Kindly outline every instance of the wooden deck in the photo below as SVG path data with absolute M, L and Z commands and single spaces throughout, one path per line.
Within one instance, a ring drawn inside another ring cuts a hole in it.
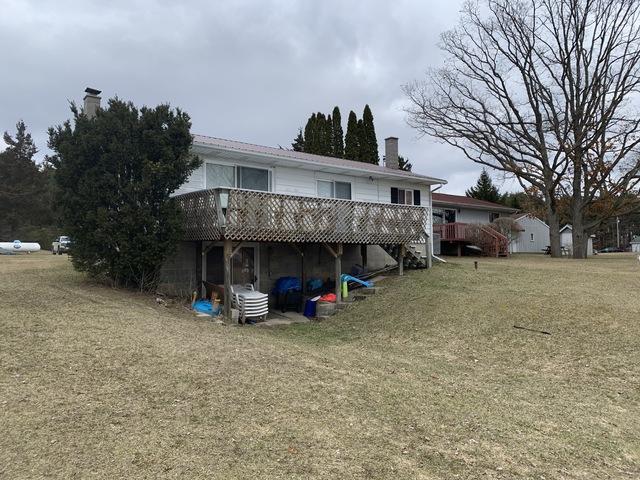
M 303 243 L 308 242 L 330 242 L 369 244 L 401 244 L 424 241 L 430 213 L 429 207 L 377 203 L 325 198 L 299 196 L 249 190 L 217 188 L 189 193 L 175 197 L 184 211 L 185 240 L 198 241 L 207 241 L 228 239 L 238 241 L 261 241 Z
M 508 238 L 494 229 L 489 225 L 460 223 L 459 221 L 454 223 L 438 224 L 433 224 L 433 231 L 440 234 L 440 240 L 448 242 L 458 243 L 459 247 L 464 244 L 475 245 L 482 249 L 482 255 L 492 256 L 496 257 L 509 255 L 509 243 Z M 462 249 L 458 247 L 458 255 Z

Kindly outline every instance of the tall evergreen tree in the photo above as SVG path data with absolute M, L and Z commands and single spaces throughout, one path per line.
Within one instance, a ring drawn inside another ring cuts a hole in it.
M 497 187 L 494 185 L 492 180 L 486 169 L 483 169 L 475 186 L 465 191 L 466 196 L 482 200 L 498 203 L 502 198 Z
M 317 128 L 316 114 L 314 112 L 309 118 L 305 127 L 304 134 L 304 152 L 309 153 L 317 153 L 319 147 L 318 143 Z
M 325 125 L 324 123 L 323 139 L 324 137 L 323 144 L 323 149 L 321 154 L 327 156 L 333 156 L 333 126 L 332 119 L 331 115 L 327 115 Z
M 368 148 L 366 131 L 364 125 L 363 119 L 358 119 L 357 124 L 358 150 L 358 161 L 368 163 L 373 163 L 369 161 L 369 153 L 370 153 Z
M 66 234 L 74 238 L 72 261 L 75 268 L 96 276 L 107 278 L 120 285 L 147 289 L 155 287 L 161 265 L 174 250 L 181 237 L 182 213 L 176 201 L 171 195 L 201 162 L 189 152 L 193 141 L 190 131 L 191 122 L 187 114 L 163 104 L 155 108 L 138 108 L 117 98 L 109 100 L 107 108 L 100 109 L 94 118 L 89 118 L 72 105 L 73 120 L 49 129 L 49 146 L 56 154 L 50 159 L 56 170 L 55 177 L 58 188 L 58 199 Z
M 339 158 L 344 158 L 344 134 L 341 123 L 341 115 L 339 107 L 335 106 L 332 113 L 332 156 Z
M 36 241 L 42 245 L 47 245 L 53 238 L 55 226 L 55 219 L 53 215 L 49 194 L 48 172 L 45 174 L 36 163 L 35 156 L 37 149 L 34 142 L 23 121 L 19 121 L 16 126 L 16 132 L 14 136 L 5 131 L 3 138 L 7 148 L 0 155 L 0 239 L 9 240 L 19 239 L 27 241 Z
M 350 111 L 348 119 L 344 145 L 344 158 L 351 160 L 359 160 L 359 151 L 360 149 L 359 144 L 358 121 L 356 115 L 353 111 Z
M 302 128 L 299 128 L 299 130 L 298 134 L 292 143 L 292 147 L 294 151 L 303 152 L 304 150 L 305 142 L 302 130 Z
M 362 146 L 361 149 L 362 154 L 361 161 L 362 161 L 374 164 L 379 164 L 378 146 L 373 117 L 371 110 L 368 104 L 364 106 L 362 122 L 363 122 L 362 136 L 360 140 Z

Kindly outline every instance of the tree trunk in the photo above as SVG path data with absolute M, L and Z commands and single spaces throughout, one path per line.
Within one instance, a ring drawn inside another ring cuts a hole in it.
M 583 216 L 583 212 L 580 204 L 573 206 L 572 213 L 572 241 L 573 259 L 587 259 L 587 251 L 588 235 L 584 227 Z
M 574 259 L 586 259 L 587 238 L 584 226 L 584 201 L 581 189 L 582 187 L 582 171 L 579 167 L 582 163 L 583 151 L 581 147 L 576 147 L 574 154 L 575 158 L 574 163 L 573 190 L 571 209 L 572 223 L 572 255 Z M 576 138 L 579 138 L 579 132 L 575 132 Z
M 560 235 L 559 217 L 556 210 L 555 200 L 552 196 L 547 194 L 545 200 L 545 204 L 547 212 L 547 221 L 549 226 L 551 258 L 560 258 L 562 254 L 561 250 Z

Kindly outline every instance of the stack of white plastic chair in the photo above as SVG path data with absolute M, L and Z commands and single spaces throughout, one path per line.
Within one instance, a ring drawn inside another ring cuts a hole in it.
M 265 320 L 268 313 L 268 295 L 255 290 L 252 284 L 245 285 L 232 285 L 232 306 L 238 310 L 240 320 L 243 324 L 247 318 L 256 318 L 263 317 Z

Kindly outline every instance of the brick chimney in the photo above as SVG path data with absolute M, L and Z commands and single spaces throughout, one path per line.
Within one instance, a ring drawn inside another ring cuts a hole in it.
M 385 139 L 385 167 L 392 169 L 399 169 L 398 148 L 398 137 L 389 137 Z
M 89 118 L 95 117 L 97 111 L 100 107 L 101 98 L 99 95 L 102 91 L 87 87 L 85 90 L 84 105 L 83 111 L 85 115 Z

